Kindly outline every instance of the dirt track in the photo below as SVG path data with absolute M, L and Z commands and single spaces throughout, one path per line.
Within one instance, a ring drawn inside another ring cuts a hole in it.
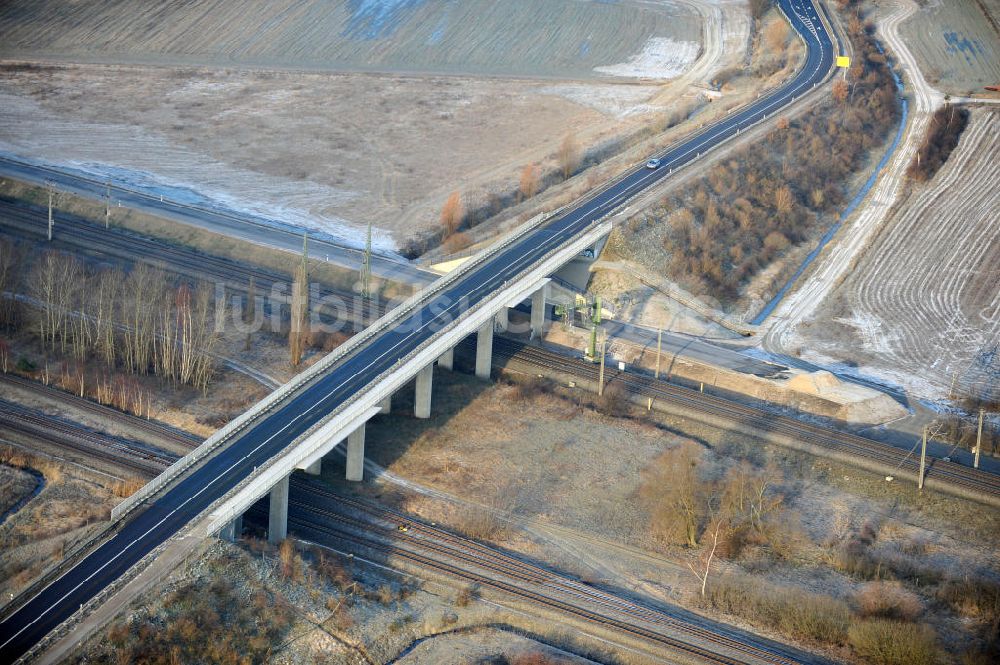
M 827 298 L 882 227 L 899 198 L 905 182 L 905 172 L 926 132 L 930 116 L 943 100 L 943 96 L 927 84 L 915 61 L 898 34 L 898 25 L 917 10 L 916 5 L 909 0 L 899 0 L 895 11 L 880 22 L 879 33 L 899 60 L 905 75 L 905 83 L 913 94 L 915 103 L 910 108 L 910 123 L 883 175 L 873 188 L 855 216 L 844 225 L 835 240 L 820 257 L 807 280 L 781 302 L 764 326 L 768 328 L 761 345 L 770 352 L 789 353 L 798 345 L 794 336 L 795 327 L 812 316 L 820 304 Z

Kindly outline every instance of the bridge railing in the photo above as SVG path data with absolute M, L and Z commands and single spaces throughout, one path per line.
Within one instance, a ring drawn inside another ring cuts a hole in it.
M 161 491 L 195 465 L 212 454 L 236 435 L 248 428 L 262 416 L 277 408 L 287 397 L 305 386 L 362 346 L 379 333 L 412 313 L 420 303 L 432 297 L 466 275 L 477 267 L 500 253 L 512 244 L 560 214 L 564 207 L 552 212 L 527 221 L 498 243 L 484 249 L 456 270 L 440 278 L 388 312 L 315 364 L 275 390 L 255 405 L 219 430 L 195 449 L 180 459 L 134 494 L 123 501 L 112 510 L 112 521 L 119 521 L 144 502 Z

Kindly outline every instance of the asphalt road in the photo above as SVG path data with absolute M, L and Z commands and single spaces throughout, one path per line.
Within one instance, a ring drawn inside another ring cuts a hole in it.
M 247 428 L 241 436 L 145 508 L 133 512 L 119 532 L 0 623 L 0 662 L 13 662 L 80 607 L 180 529 L 328 413 L 336 409 L 418 347 L 457 315 L 464 301 L 475 304 L 542 257 L 554 251 L 637 194 L 730 137 L 769 116 L 822 81 L 832 66 L 833 47 L 809 0 L 779 0 L 796 30 L 808 44 L 806 64 L 797 76 L 769 96 L 660 154 L 663 164 L 658 170 L 636 168 L 611 186 L 582 201 L 578 206 L 520 239 L 425 301 L 410 325 L 381 332 L 318 379 Z

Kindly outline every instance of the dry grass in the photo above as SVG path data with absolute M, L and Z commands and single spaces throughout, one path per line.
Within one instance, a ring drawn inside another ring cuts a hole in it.
M 740 617 L 756 625 L 775 629 L 788 636 L 827 644 L 842 644 L 847 640 L 851 617 L 850 609 L 846 603 L 829 597 L 802 591 L 798 588 L 775 586 L 753 578 L 728 575 L 709 581 L 703 604 L 724 613 Z
M 933 665 L 941 661 L 941 653 L 937 643 L 937 637 L 933 629 L 926 625 L 917 625 L 884 619 L 869 619 L 854 623 L 848 631 L 849 643 L 860 656 L 873 665 Z
M 17 468 L 34 470 L 42 473 L 48 483 L 55 485 L 63 482 L 64 478 L 62 468 L 56 463 L 46 458 L 28 453 L 10 446 L 1 446 L 0 451 L 0 463 Z
M 282 596 L 262 588 L 250 589 L 249 600 L 229 582 L 220 578 L 206 585 L 199 581 L 186 584 L 175 590 L 165 598 L 162 617 L 141 617 L 135 614 L 109 629 L 104 647 L 111 650 L 107 655 L 115 662 L 146 663 L 152 665 L 180 663 L 235 663 L 267 661 L 277 641 L 288 631 L 294 617 L 294 611 Z
M 124 479 L 115 481 L 112 485 L 111 490 L 114 495 L 120 498 L 127 498 L 143 487 L 146 483 L 145 479 L 137 477 Z
M 960 579 L 949 579 L 939 586 L 935 594 L 937 599 L 946 603 L 963 617 L 978 619 L 994 626 L 993 631 L 997 630 L 996 626 L 1000 623 L 1000 583 L 993 579 L 979 577 L 967 576 Z
M 40 480 L 33 474 L 22 469 L 17 469 L 0 464 L 0 514 L 6 514 L 7 511 L 12 509 L 25 499 L 30 496 L 38 485 Z
M 829 562 L 833 568 L 858 579 L 867 580 L 897 580 L 922 585 L 938 583 L 945 578 L 945 573 L 939 569 L 920 561 L 919 544 L 910 543 L 878 545 L 879 526 L 871 522 L 867 522 L 858 529 L 851 532 L 834 549 Z M 915 555 L 908 553 L 916 551 Z

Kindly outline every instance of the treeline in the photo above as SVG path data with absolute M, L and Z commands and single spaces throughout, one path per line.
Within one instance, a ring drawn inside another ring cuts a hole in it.
M 139 263 L 127 272 L 119 268 L 91 269 L 75 256 L 57 251 L 43 252 L 30 266 L 21 248 L 10 241 L 0 239 L 0 291 L 4 292 L 1 322 L 7 329 L 25 327 L 35 333 L 46 351 L 80 366 L 95 359 L 109 370 L 119 370 L 132 375 L 154 374 L 176 384 L 188 385 L 204 390 L 214 374 L 216 363 L 212 351 L 216 343 L 214 331 L 215 309 L 210 285 L 174 280 L 161 271 Z
M 885 57 L 880 53 L 867 27 L 852 19 L 849 33 L 855 49 L 855 58 L 846 80 L 837 80 L 832 89 L 832 100 L 792 121 L 781 117 L 766 139 L 743 148 L 676 195 L 662 199 L 657 207 L 631 219 L 619 239 L 629 253 L 697 293 L 708 293 L 724 301 L 737 297 L 741 286 L 790 247 L 813 237 L 823 215 L 844 206 L 849 178 L 865 167 L 871 150 L 882 144 L 899 117 L 897 91 Z
M 953 150 L 957 147 L 961 135 L 968 123 L 970 116 L 968 109 L 947 105 L 935 111 L 924 140 L 908 170 L 908 176 L 919 182 L 929 181 L 945 163 Z
M 442 206 L 439 225 L 406 241 L 400 252 L 411 260 L 442 244 L 448 253 L 464 249 L 473 243 L 467 232 L 499 214 L 504 210 L 518 205 L 575 176 L 684 121 L 696 112 L 705 102 L 701 101 L 679 105 L 647 125 L 625 134 L 609 137 L 593 145 L 583 146 L 573 133 L 565 134 L 556 151 L 543 160 L 526 164 L 519 169 L 517 180 L 506 183 L 493 183 L 486 192 L 451 192 Z

